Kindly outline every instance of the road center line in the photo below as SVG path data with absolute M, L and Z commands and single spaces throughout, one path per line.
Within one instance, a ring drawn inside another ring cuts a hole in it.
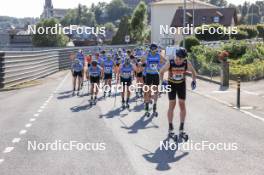
M 19 143 L 21 139 L 22 138 L 14 138 L 12 141 L 12 143 Z
M 21 130 L 19 133 L 19 135 L 22 135 L 26 133 L 28 131 L 26 130 Z
M 28 121 L 33 122 L 37 119 L 33 118 L 29 118 L 31 119 Z
M 0 159 L 0 163 L 1 165 L 4 161 L 4 159 Z
M 32 125 L 33 124 L 29 123 L 25 125 L 26 128 L 30 128 Z
M 14 151 L 14 147 L 6 147 L 4 151 L 2 152 L 4 153 L 8 153 L 12 151 L 13 149 Z

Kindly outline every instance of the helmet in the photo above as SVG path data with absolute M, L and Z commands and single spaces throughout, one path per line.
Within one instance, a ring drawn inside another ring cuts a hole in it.
M 149 50 L 155 50 L 159 47 L 154 43 L 152 43 L 149 48 L 151 49 Z
M 186 49 L 182 47 L 180 47 L 180 48 L 176 50 L 176 56 L 180 57 L 181 58 L 186 58 L 188 55 Z
M 106 53 L 104 49 L 103 51 L 102 49 L 101 54 L 105 54 Z
M 93 65 L 91 66 L 97 66 L 97 61 L 96 60 L 92 60 L 91 64 Z
M 106 56 L 106 57 L 111 59 L 112 57 L 112 56 L 109 52 Z

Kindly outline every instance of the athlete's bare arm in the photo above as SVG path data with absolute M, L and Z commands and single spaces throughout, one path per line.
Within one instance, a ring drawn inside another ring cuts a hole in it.
M 196 81 L 196 77 L 197 75 L 196 71 L 193 66 L 191 62 L 189 60 L 188 63 L 188 72 L 189 70 L 192 74 L 192 78 L 195 82 Z
M 170 66 L 170 63 L 168 62 L 160 69 L 159 74 L 160 72 L 160 81 L 163 81 L 164 73 L 169 70 Z

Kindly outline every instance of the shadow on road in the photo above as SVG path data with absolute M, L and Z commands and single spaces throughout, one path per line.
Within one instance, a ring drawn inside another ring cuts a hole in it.
M 154 124 L 151 126 L 147 126 L 148 124 L 152 122 L 152 120 L 154 117 L 153 115 L 149 117 L 145 117 L 145 115 L 143 115 L 139 120 L 135 121 L 136 122 L 129 127 L 125 126 L 120 127 L 131 131 L 128 131 L 128 133 L 133 134 L 138 132 L 138 130 L 143 129 L 154 128 L 158 128 L 158 126 Z
M 103 114 L 99 115 L 99 118 L 103 118 L 104 117 L 108 119 L 109 119 L 120 116 L 120 117 L 124 117 L 129 114 L 119 114 L 123 111 L 119 108 L 115 108 L 114 110 L 111 110 L 105 114 Z
M 74 97 L 72 95 L 72 91 L 64 91 L 66 92 L 61 92 L 57 94 L 60 95 L 56 98 L 60 100 L 69 98 Z
M 177 149 L 170 149 L 172 148 L 166 149 L 161 149 L 159 146 L 155 151 L 155 152 L 148 151 L 148 150 L 137 145 L 139 147 L 144 150 L 149 152 L 148 154 L 144 154 L 142 155 L 148 162 L 157 164 L 156 169 L 159 171 L 165 171 L 171 169 L 170 164 L 178 161 L 183 158 L 189 154 L 188 152 L 181 152 L 181 154 L 180 155 L 176 155 Z M 166 138 L 163 142 L 164 144 L 169 141 L 169 138 Z

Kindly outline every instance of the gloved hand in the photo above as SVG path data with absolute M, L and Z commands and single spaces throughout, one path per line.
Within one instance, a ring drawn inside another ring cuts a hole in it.
M 196 81 L 194 79 L 191 84 L 192 90 L 196 89 Z
M 167 86 L 168 84 L 169 83 L 165 80 L 163 80 L 162 83 L 163 86 Z

